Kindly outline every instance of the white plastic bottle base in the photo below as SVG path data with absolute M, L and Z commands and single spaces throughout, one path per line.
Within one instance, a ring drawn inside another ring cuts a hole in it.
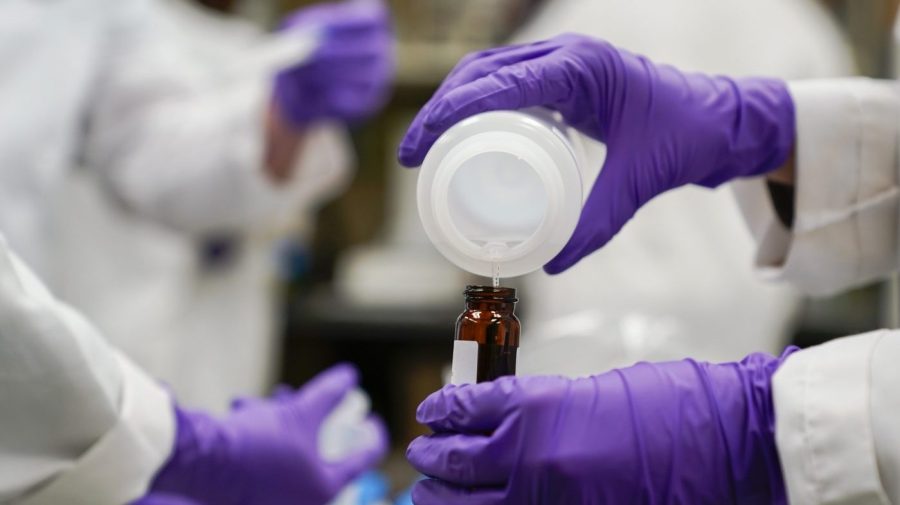
M 577 134 L 560 122 L 549 111 L 539 109 L 526 111 L 496 111 L 473 116 L 453 126 L 439 138 L 427 155 L 420 171 L 417 192 L 419 214 L 426 232 L 438 250 L 455 265 L 478 275 L 493 277 L 495 264 L 504 278 L 518 276 L 538 269 L 558 253 L 568 240 L 577 223 L 582 204 L 581 149 Z

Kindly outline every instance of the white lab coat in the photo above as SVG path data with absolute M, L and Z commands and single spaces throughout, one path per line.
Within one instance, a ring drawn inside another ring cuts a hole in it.
M 787 280 L 813 294 L 832 293 L 879 279 L 900 268 L 900 250 L 897 243 L 900 213 L 900 84 L 888 81 L 858 79 L 799 82 L 790 85 L 797 112 L 795 219 L 790 231 L 777 219 L 764 183 L 758 179 L 743 181 L 736 185 L 737 197 L 757 243 L 755 258 L 757 269 L 764 277 Z M 900 503 L 900 395 L 896 394 L 900 379 L 900 330 L 883 330 L 864 335 L 845 338 L 800 352 L 789 358 L 773 378 L 778 447 L 792 505 L 847 504 L 858 505 Z
M 7 242 L 0 237 L 0 406 L 0 503 L 28 505 L 120 505 L 143 495 L 152 477 L 168 456 L 174 439 L 174 417 L 170 400 L 165 390 L 109 345 L 86 319 L 51 295 L 32 272 L 10 252 Z
M 0 2 L 0 103 L 4 127 L 0 132 L 0 232 L 38 276 L 51 282 L 54 277 L 53 205 L 65 189 L 66 176 L 80 158 L 122 204 L 161 223 L 199 233 L 247 226 L 292 207 L 297 186 L 274 187 L 259 171 L 263 145 L 260 124 L 267 99 L 265 71 L 287 51 L 301 55 L 311 49 L 310 39 L 297 38 L 247 59 L 236 59 L 234 76 L 223 83 L 202 73 L 185 80 L 187 49 L 158 28 L 167 22 L 151 0 L 11 0 Z M 11 273 L 5 243 L 0 249 L 0 278 L 4 279 L 0 333 L 0 503 L 95 505 L 119 505 L 140 495 L 169 452 L 174 435 L 171 408 L 164 388 L 110 348 L 85 321 L 49 298 L 21 268 Z M 92 254 L 114 265 L 121 250 L 107 243 L 92 242 Z M 194 362 L 205 358 L 197 351 Z
M 272 381 L 276 350 L 276 291 L 272 283 L 273 241 L 318 203 L 342 187 L 351 179 L 351 157 L 342 127 L 316 127 L 307 132 L 284 205 L 250 227 L 230 226 L 223 231 L 236 247 L 226 262 L 211 267 L 201 261 L 201 245 L 210 231 L 206 226 L 194 230 L 180 221 L 183 216 L 164 217 L 123 200 L 115 187 L 109 186 L 107 174 L 122 167 L 84 167 L 68 172 L 65 189 L 53 207 L 50 290 L 85 314 L 112 343 L 153 376 L 167 383 L 183 405 L 222 412 L 233 397 L 263 394 Z M 217 101 L 207 104 L 246 122 L 244 143 L 261 143 L 260 126 L 270 90 L 270 73 L 239 66 L 267 48 L 270 40 L 248 23 L 194 7 L 181 0 L 153 0 L 151 7 L 158 13 L 154 36 L 178 47 L 183 58 L 171 58 L 166 75 L 156 80 L 194 83 L 239 81 L 244 83 L 234 90 L 235 100 Z M 257 171 L 262 160 L 244 157 L 239 150 L 222 153 L 223 160 Z M 138 192 L 158 184 L 159 178 L 152 171 L 136 184 Z M 196 194 L 198 182 L 186 177 L 174 181 Z M 216 212 L 199 202 L 193 212 Z M 97 243 L 105 244 L 108 255 L 96 255 Z M 225 167 L 219 167 L 222 177 L 233 177 Z M 96 160 L 92 152 L 84 157 Z
M 654 199 L 606 246 L 560 276 L 548 276 L 540 272 L 526 278 L 528 309 L 520 369 L 527 372 L 550 372 L 584 375 L 645 359 L 674 359 L 688 355 L 711 360 L 737 359 L 750 352 L 761 350 L 776 352 L 784 345 L 799 298 L 795 290 L 762 282 L 746 267 L 754 250 L 728 187 L 713 191 L 688 186 Z M 685 69 L 736 75 L 758 74 L 794 78 L 845 76 L 853 72 L 849 49 L 829 14 L 815 0 L 685 1 L 554 0 L 547 3 L 531 23 L 515 36 L 518 41 L 544 38 L 569 30 L 604 38 L 624 48 Z M 590 141 L 586 181 L 593 181 L 605 154 L 600 144 Z M 572 345 L 561 345 L 558 338 L 572 339 Z

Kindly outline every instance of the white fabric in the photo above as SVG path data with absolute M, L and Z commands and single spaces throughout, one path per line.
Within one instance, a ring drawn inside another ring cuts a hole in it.
M 306 218 L 317 204 L 349 183 L 352 161 L 343 127 L 322 124 L 307 131 L 288 186 L 278 191 L 261 177 L 260 158 L 242 156 L 243 150 L 222 153 L 229 163 L 208 167 L 208 178 L 230 178 L 236 187 L 250 182 L 265 189 L 244 199 L 250 205 L 219 223 L 237 248 L 229 261 L 210 268 L 200 263 L 199 245 L 206 236 L 204 227 L 191 225 L 220 215 L 219 205 L 242 199 L 224 193 L 214 201 L 197 200 L 187 193 L 206 193 L 207 176 L 196 179 L 172 172 L 169 182 L 192 206 L 180 213 L 159 212 L 155 204 L 144 206 L 130 203 L 107 176 L 121 172 L 135 176 L 134 189 L 147 192 L 168 177 L 129 169 L 88 167 L 70 172 L 52 215 L 52 291 L 84 312 L 110 340 L 150 374 L 166 382 L 183 405 L 222 412 L 234 396 L 261 395 L 272 383 L 276 346 L 276 292 L 271 282 L 274 240 L 295 220 Z M 160 36 L 178 47 L 182 58 L 172 60 L 163 84 L 173 87 L 181 80 L 201 88 L 236 80 L 251 83 L 236 88 L 237 100 L 198 105 L 197 112 L 213 106 L 230 111 L 237 126 L 246 126 L 241 142 L 258 144 L 271 83 L 270 72 L 252 67 L 275 42 L 245 23 L 198 9 L 179 0 L 155 0 Z M 211 149 L 228 149 L 216 138 L 203 137 L 199 141 Z M 247 221 L 251 226 L 224 226 L 256 212 L 259 217 Z M 110 254 L 97 256 L 95 244 L 104 244 Z
M 42 504 L 118 505 L 141 496 L 153 475 L 169 454 L 174 435 L 174 420 L 170 400 L 164 390 L 109 347 L 98 332 L 79 314 L 54 299 L 32 273 L 9 250 L 5 240 L 0 238 L 0 373 L 2 384 L 0 391 L 0 503 Z
M 758 242 L 756 265 L 766 277 L 788 280 L 810 294 L 829 294 L 881 278 L 898 267 L 897 233 L 900 190 L 898 148 L 900 144 L 900 85 L 894 82 L 857 78 L 792 83 L 791 88 L 797 112 L 796 177 L 795 215 L 793 228 L 789 234 L 778 220 L 762 180 L 748 180 L 736 185 L 736 192 L 750 227 Z
M 900 380 L 896 364 L 900 356 L 900 331 L 881 330 L 867 334 L 840 339 L 796 353 L 787 360 L 773 377 L 773 395 L 776 417 L 776 437 L 790 503 L 794 505 L 890 505 L 900 497 L 894 494 L 890 500 L 886 488 L 895 494 L 900 480 L 897 464 L 900 459 L 897 419 L 900 409 L 896 396 L 897 385 Z
M 709 360 L 737 359 L 752 351 L 779 352 L 790 328 L 798 297 L 792 288 L 764 283 L 747 267 L 755 249 L 727 187 L 712 191 L 690 186 L 663 195 L 647 204 L 608 245 L 558 277 L 538 272 L 524 279 L 529 303 L 520 368 L 525 373 L 589 374 L 643 359 L 672 359 L 688 355 Z M 777 0 L 696 2 L 592 0 L 555 0 L 547 2 L 531 23 L 515 37 L 518 41 L 549 37 L 568 30 L 601 37 L 627 49 L 685 69 L 741 75 L 758 74 L 792 78 L 849 75 L 853 70 L 848 47 L 834 22 L 818 2 L 810 0 Z M 588 181 L 595 177 L 605 156 L 601 145 L 590 142 L 588 153 L 595 162 L 586 168 Z M 572 338 L 568 346 L 551 337 Z
M 900 355 L 900 339 L 897 331 L 893 331 L 879 342 L 872 355 L 871 394 L 872 430 L 875 438 L 874 443 L 881 482 L 892 504 L 900 503 L 900 430 L 897 426 L 897 416 L 900 412 L 900 397 L 897 393 L 897 387 L 900 382 L 900 369 L 897 365 L 897 360 Z

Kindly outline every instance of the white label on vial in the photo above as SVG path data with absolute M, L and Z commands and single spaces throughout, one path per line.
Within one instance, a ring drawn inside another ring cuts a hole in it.
M 450 382 L 452 385 L 473 384 L 477 382 L 478 356 L 479 347 L 476 341 L 455 340 L 451 368 L 451 377 Z

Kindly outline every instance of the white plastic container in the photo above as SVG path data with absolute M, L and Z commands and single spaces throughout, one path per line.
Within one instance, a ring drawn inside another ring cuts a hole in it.
M 332 412 L 325 418 L 318 432 L 318 448 L 323 459 L 327 462 L 336 462 L 348 457 L 354 453 L 375 446 L 378 442 L 379 435 L 366 420 L 370 412 L 371 404 L 369 397 L 363 390 L 358 388 L 350 391 Z M 330 501 L 328 505 L 356 505 L 361 503 L 360 495 L 362 491 L 358 482 L 354 481 L 342 489 L 339 494 Z
M 526 111 L 501 111 L 484 113 L 465 119 L 445 132 L 428 152 L 419 174 L 417 192 L 419 214 L 427 235 L 439 251 L 454 264 L 474 274 L 490 277 L 497 273 L 504 278 L 517 276 L 537 270 L 556 255 L 568 241 L 578 221 L 582 204 L 582 148 L 576 132 L 557 119 L 556 115 L 545 109 L 530 109 Z

